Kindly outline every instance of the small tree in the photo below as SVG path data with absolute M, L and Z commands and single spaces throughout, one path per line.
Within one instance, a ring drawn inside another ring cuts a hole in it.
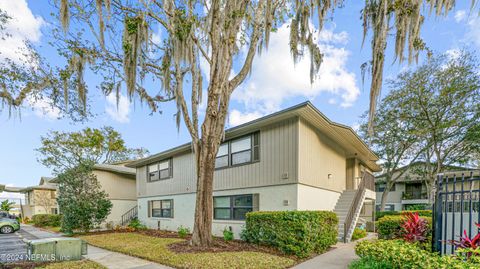
M 125 141 L 122 139 L 121 134 L 109 126 L 98 129 L 92 128 L 86 128 L 80 131 L 74 132 L 65 132 L 51 131 L 45 136 L 41 138 L 42 147 L 36 149 L 41 155 L 39 162 L 48 167 L 53 169 L 54 173 L 58 174 L 67 169 L 73 168 L 83 163 L 108 163 L 144 157 L 148 154 L 148 150 L 141 148 L 137 149 L 129 148 L 125 145 Z
M 415 162 L 421 153 L 421 144 L 422 138 L 416 134 L 416 126 L 413 121 L 406 120 L 401 117 L 401 111 L 405 108 L 405 104 L 401 103 L 401 96 L 393 92 L 382 100 L 376 114 L 376 120 L 374 124 L 375 131 L 372 135 L 368 133 L 368 123 L 361 124 L 360 133 L 363 138 L 382 160 L 382 171 L 385 187 L 381 197 L 380 211 L 384 211 L 387 199 L 390 191 L 398 179 L 402 177 L 407 170 L 405 169 L 400 170 L 401 167 Z
M 65 232 L 70 233 L 77 229 L 86 232 L 99 225 L 104 221 L 111 212 L 112 204 L 108 197 L 107 193 L 101 189 L 96 177 L 92 172 L 92 164 L 88 164 L 82 163 L 77 167 L 69 169 L 57 177 L 58 181 L 59 191 L 57 202 L 63 215 L 62 228 Z
M 1 210 L 9 212 L 12 208 L 12 206 L 16 203 L 12 202 L 11 203 L 8 199 L 3 201 L 2 201 L 0 205 L 0 208 Z

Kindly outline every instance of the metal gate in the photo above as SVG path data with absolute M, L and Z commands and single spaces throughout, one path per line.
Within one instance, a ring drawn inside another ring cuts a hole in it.
M 436 187 L 436 197 L 433 209 L 433 222 L 434 226 L 433 233 L 433 248 L 441 254 L 453 254 L 455 249 L 447 242 L 458 238 L 465 233 L 471 238 L 479 232 L 474 223 L 480 223 L 479 205 L 480 207 L 480 177 L 478 173 L 468 172 L 450 173 L 439 174 L 437 178 Z

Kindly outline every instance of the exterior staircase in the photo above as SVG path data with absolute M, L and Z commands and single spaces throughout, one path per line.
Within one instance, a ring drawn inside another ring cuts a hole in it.
M 121 220 L 121 224 L 122 226 L 126 226 L 128 224 L 134 219 L 138 218 L 138 206 L 135 206 L 129 210 L 124 214 L 122 215 Z
M 337 240 L 345 242 L 350 242 L 353 232 L 359 218 L 360 213 L 365 200 L 366 191 L 364 182 L 363 178 L 356 190 L 347 190 L 343 191 L 337 202 L 335 206 L 334 211 L 337 215 L 339 220 L 338 229 L 338 235 Z

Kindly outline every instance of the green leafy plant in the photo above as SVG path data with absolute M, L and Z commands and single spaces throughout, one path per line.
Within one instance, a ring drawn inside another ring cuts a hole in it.
M 293 254 L 301 258 L 305 258 L 315 253 L 322 253 L 337 242 L 338 228 L 338 219 L 335 213 L 328 211 L 277 211 L 273 212 L 251 212 L 246 214 L 246 224 L 245 229 L 242 233 L 242 239 L 252 243 L 272 246 L 287 254 Z
M 387 216 L 380 218 L 377 222 L 377 226 L 376 226 L 379 238 L 382 239 L 394 239 L 401 238 L 405 234 L 405 230 L 402 226 L 405 222 L 405 218 L 400 215 L 398 216 Z M 431 226 L 432 221 L 431 217 L 421 217 L 421 219 L 424 219 L 427 223 L 426 233 L 427 237 L 431 235 L 432 230 Z
M 1 210 L 9 212 L 12 208 L 12 206 L 16 203 L 14 202 L 10 202 L 7 198 L 7 200 L 2 201 L 0 205 L 0 210 Z
M 190 233 L 190 229 L 187 227 L 181 226 L 177 229 L 179 237 L 182 238 L 186 238 Z
M 406 213 L 407 212 L 411 212 L 415 213 L 416 212 L 422 217 L 432 217 L 432 211 L 430 210 L 405 210 L 403 211 L 377 211 L 375 214 L 375 219 L 378 220 L 383 217 L 386 216 L 399 216 Z
M 350 264 L 348 268 L 351 269 L 385 269 L 389 268 L 389 264 L 387 262 L 383 261 L 378 261 L 374 259 L 367 257 L 368 258 L 361 259 L 354 261 Z
M 52 214 L 37 214 L 32 217 L 32 221 L 35 227 L 46 227 L 48 226 L 51 227 L 57 227 L 61 226 L 62 219 L 62 215 Z
M 356 227 L 353 232 L 352 237 L 352 241 L 355 241 L 359 239 L 364 238 L 367 236 L 367 231 L 364 229 L 363 229 Z
M 461 257 L 454 255 L 450 255 L 440 256 L 436 253 L 431 252 L 420 248 L 418 244 L 409 243 L 402 240 L 383 240 L 371 241 L 365 240 L 358 243 L 355 248 L 356 254 L 366 263 L 367 261 L 381 263 L 379 262 L 387 263 L 381 268 L 390 269 L 415 269 L 419 268 L 426 269 L 447 269 L 454 268 L 463 269 L 478 268 L 480 264 L 473 260 L 466 261 Z M 375 268 L 379 267 L 371 267 Z
M 69 234 L 73 233 L 75 229 L 83 232 L 87 232 L 105 221 L 111 210 L 112 204 L 108 198 L 108 194 L 102 189 L 96 177 L 92 172 L 92 164 L 82 164 L 72 169 L 68 169 L 63 173 L 57 176 L 59 190 L 57 200 L 60 210 L 63 214 L 62 223 L 62 230 Z
M 232 241 L 234 239 L 234 235 L 232 231 L 226 228 L 223 231 L 223 237 L 225 241 Z
M 138 230 L 146 230 L 147 228 L 144 224 L 140 223 L 142 222 L 136 218 L 134 219 L 132 219 L 128 225 L 128 227 L 132 228 L 137 231 Z

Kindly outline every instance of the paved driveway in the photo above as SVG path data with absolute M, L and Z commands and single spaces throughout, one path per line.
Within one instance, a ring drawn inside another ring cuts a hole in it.
M 10 234 L 0 234 L 0 262 L 12 262 L 24 260 L 26 257 L 26 245 L 23 239 L 36 239 L 36 237 L 27 232 L 23 228 L 18 231 L 14 233 Z

